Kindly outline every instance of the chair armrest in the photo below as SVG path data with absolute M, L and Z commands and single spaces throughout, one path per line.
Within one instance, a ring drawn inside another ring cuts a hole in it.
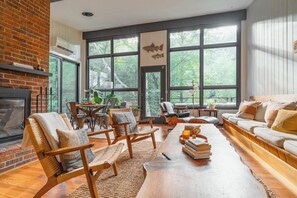
M 173 117 L 178 115 L 175 113 L 171 113 L 173 114 L 165 114 L 165 117 Z
M 148 118 L 144 119 L 137 121 L 137 123 L 150 123 L 150 122 L 155 120 L 155 118 Z
M 114 126 L 123 126 L 131 124 L 130 122 L 128 122 L 124 123 L 112 124 Z
M 59 149 L 52 150 L 44 153 L 45 155 L 49 156 L 53 156 L 62 154 L 71 152 L 80 150 L 84 150 L 88 148 L 91 148 L 96 143 L 87 143 L 89 144 L 85 144 L 77 146 L 71 147 L 67 147 Z
M 105 129 L 107 130 L 103 130 L 92 132 L 87 134 L 88 136 L 92 136 L 102 134 L 106 134 L 108 132 L 113 132 L 113 129 Z

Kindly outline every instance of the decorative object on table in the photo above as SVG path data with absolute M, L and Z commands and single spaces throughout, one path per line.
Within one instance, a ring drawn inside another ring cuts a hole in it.
M 190 130 L 191 134 L 191 137 L 197 137 L 201 131 L 200 127 L 202 126 L 200 125 L 185 125 L 185 129 L 183 130 Z
M 120 101 L 118 97 L 113 93 L 111 93 L 107 95 L 106 94 L 105 98 L 108 98 L 111 104 L 111 108 L 114 108 L 114 104 L 115 105 L 119 106 L 120 105 Z
M 186 141 L 184 147 L 183 145 L 182 151 L 187 154 L 194 159 L 206 159 L 210 158 L 211 152 L 210 153 L 211 145 L 204 139 L 200 138 L 196 138 L 194 139 L 190 139 Z
M 191 135 L 191 131 L 189 130 L 184 130 L 180 136 L 179 137 L 179 141 L 181 144 L 185 144 L 187 140 L 191 139 L 195 139 L 197 138 L 204 139 L 207 143 L 207 137 L 203 135 L 199 134 Z M 187 132 L 184 132 L 185 131 Z
M 84 90 L 84 92 L 88 94 L 88 102 L 93 103 L 101 104 L 103 100 L 102 97 L 102 93 L 99 91 L 91 88 L 88 90 Z
M 207 105 L 208 109 L 215 109 L 216 105 L 215 101 L 213 100 L 208 100 Z
M 191 131 L 189 130 L 183 130 L 182 134 L 182 138 L 186 140 L 188 140 L 189 139 L 191 135 Z

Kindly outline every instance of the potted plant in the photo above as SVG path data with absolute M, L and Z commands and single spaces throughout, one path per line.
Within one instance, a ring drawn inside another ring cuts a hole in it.
M 210 109 L 215 109 L 216 104 L 215 101 L 211 100 L 210 99 L 207 103 L 207 107 Z
M 134 115 L 136 120 L 140 120 L 140 107 L 137 105 L 131 105 L 130 107 L 132 111 L 133 115 Z

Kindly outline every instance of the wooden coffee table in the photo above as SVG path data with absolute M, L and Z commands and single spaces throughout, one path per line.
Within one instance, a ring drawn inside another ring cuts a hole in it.
M 199 198 L 256 198 L 269 197 L 264 187 L 252 174 L 250 170 L 240 159 L 240 157 L 226 139 L 214 125 L 210 124 L 201 124 L 201 134 L 208 137 L 208 141 L 212 146 L 211 150 L 212 154 L 210 160 L 205 159 L 201 160 L 194 160 L 182 152 L 182 146 L 179 142 L 179 137 L 184 127 L 185 123 L 179 123 L 170 133 L 158 151 L 158 157 L 144 165 L 146 172 L 146 178 L 137 196 L 140 198 L 157 198 L 155 197 L 170 198 L 178 197 L 181 198 L 188 198 L 192 197 Z M 170 159 L 166 159 L 162 153 L 163 153 Z

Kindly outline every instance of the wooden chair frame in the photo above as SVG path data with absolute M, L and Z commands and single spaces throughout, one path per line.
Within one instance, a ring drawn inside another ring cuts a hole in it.
M 41 128 L 35 119 L 30 118 L 26 120 L 26 126 L 28 130 L 29 136 L 35 150 L 38 158 L 48 179 L 45 185 L 38 191 L 34 197 L 40 197 L 50 190 L 50 189 L 59 184 L 72 178 L 85 174 L 90 192 L 92 198 L 96 198 L 99 197 L 95 182 L 100 175 L 103 170 L 108 168 L 112 166 L 116 176 L 118 174 L 116 162 L 112 164 L 106 162 L 102 164 L 96 165 L 89 165 L 88 160 L 86 156 L 86 149 L 94 146 L 94 143 L 85 144 L 73 147 L 68 147 L 52 150 Z M 57 155 L 58 155 L 79 150 L 82 158 L 83 167 L 69 172 L 64 172 L 62 167 L 55 157 Z M 108 133 L 113 131 L 113 129 L 109 129 L 90 133 L 88 135 L 89 137 L 95 135 L 104 134 L 109 137 Z M 66 114 L 61 114 L 61 116 L 69 127 L 70 123 Z M 121 145 L 116 146 L 123 147 L 122 143 Z M 110 144 L 110 139 L 108 143 Z M 122 150 L 122 148 L 119 149 Z
M 153 148 L 156 149 L 156 144 L 155 137 L 154 133 L 159 129 L 157 128 L 153 128 L 153 122 L 154 118 L 150 118 L 137 121 L 138 124 L 143 123 L 149 123 L 151 128 L 147 132 L 143 133 L 139 133 L 135 134 L 129 133 L 129 129 L 128 125 L 130 124 L 129 122 L 125 123 L 116 124 L 113 120 L 113 115 L 114 113 L 131 112 L 131 108 L 123 108 L 119 109 L 110 109 L 109 112 L 109 119 L 110 125 L 114 128 L 120 127 L 124 127 L 125 133 L 125 135 L 119 136 L 116 132 L 115 128 L 114 131 L 114 136 L 115 138 L 111 144 L 115 144 L 117 142 L 121 140 L 126 140 L 130 157 L 131 158 L 133 158 L 132 145 L 133 143 L 144 140 L 148 138 L 152 138 Z M 110 141 L 108 136 L 106 141 Z

